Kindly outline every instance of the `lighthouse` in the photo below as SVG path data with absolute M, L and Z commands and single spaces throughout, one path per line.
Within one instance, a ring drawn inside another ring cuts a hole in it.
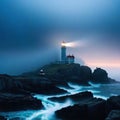
M 75 59 L 74 55 L 68 55 L 67 57 L 66 52 L 67 46 L 69 46 L 69 43 L 67 43 L 63 41 L 61 44 L 61 59 L 60 63 L 63 64 L 70 64 L 74 63 Z
M 66 43 L 63 41 L 61 45 L 61 61 L 62 63 L 66 63 Z

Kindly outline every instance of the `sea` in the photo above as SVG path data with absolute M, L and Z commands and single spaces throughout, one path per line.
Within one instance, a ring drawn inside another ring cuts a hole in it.
M 58 97 L 62 96 L 71 95 L 77 94 L 77 93 L 85 91 L 89 91 L 93 93 L 94 97 L 98 98 L 107 99 L 111 96 L 115 96 L 120 95 L 120 83 L 106 84 L 94 84 L 90 82 L 88 83 L 92 85 L 90 86 L 81 86 L 76 84 L 68 83 L 68 84 L 70 87 L 70 89 L 64 87 L 60 87 L 58 88 L 63 89 L 70 93 L 68 93 L 59 95 L 52 95 L 50 96 L 38 94 L 34 95 L 34 97 L 42 101 L 42 103 L 44 107 L 44 109 L 40 110 L 26 110 L 22 111 L 6 112 L 0 112 L 0 115 L 7 117 L 7 120 L 17 119 L 24 120 L 59 120 L 55 115 L 55 111 L 59 110 L 66 107 L 70 106 L 74 104 L 72 100 L 69 99 L 62 103 L 50 101 L 48 98 L 54 97 Z

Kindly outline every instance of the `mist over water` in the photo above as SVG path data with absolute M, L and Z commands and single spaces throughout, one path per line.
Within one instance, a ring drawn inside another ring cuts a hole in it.
M 120 68 L 118 67 L 114 68 L 116 67 L 110 68 L 109 67 L 104 69 L 108 70 L 107 71 L 109 75 L 109 77 L 110 77 L 118 81 L 120 81 Z
M 120 1 L 110 0 L 112 1 L 106 0 L 93 0 L 89 1 L 77 0 L 71 1 L 73 0 L 66 0 L 66 5 L 63 0 L 59 1 L 53 0 L 50 4 L 48 1 L 30 0 L 10 0 L 12 1 L 6 0 L 2 0 L 0 3 L 0 13 L 2 19 L 0 19 L 0 73 L 15 74 L 21 73 L 25 71 L 29 71 L 36 67 L 52 61 L 55 60 L 51 55 L 55 55 L 55 51 L 60 52 L 57 51 L 59 47 L 58 43 L 64 40 L 67 42 L 74 42 L 77 40 L 80 44 L 80 46 L 75 48 L 68 52 L 68 54 L 74 54 L 77 60 L 80 58 L 87 63 L 90 61 L 99 60 L 103 62 L 110 62 L 109 64 L 117 62 L 119 63 L 120 59 L 119 51 L 120 41 L 120 24 L 119 20 L 120 16 L 119 11 L 119 5 Z M 29 50 L 29 54 L 25 54 L 25 52 L 22 52 L 22 55 L 11 55 L 10 50 L 17 51 Z M 7 57 L 3 57 L 4 51 L 7 51 Z M 44 54 L 44 50 L 48 50 L 48 53 Z M 51 44 L 54 50 L 49 49 Z M 118 77 L 115 70 L 114 74 Z M 43 50 L 39 49 L 40 47 L 45 49 Z M 55 46 L 57 42 L 57 50 Z M 33 53 L 34 49 L 37 52 Z M 30 54 L 30 56 L 27 55 Z M 112 76 L 112 74 L 109 75 Z
M 63 41 L 68 42 L 77 42 L 77 46 L 73 48 L 67 48 L 67 54 L 73 54 L 75 57 L 75 62 L 81 65 L 87 65 L 91 67 L 92 71 L 97 67 L 104 69 L 108 72 L 108 76 L 113 79 L 120 81 L 120 53 L 119 55 L 120 47 L 120 13 L 119 15 L 120 7 L 119 8 L 120 2 L 119 0 L 68 0 L 60 0 L 61 1 L 54 0 L 50 0 L 53 2 L 49 2 L 46 0 L 0 0 L 0 17 L 1 15 L 0 24 L 0 74 L 5 74 L 16 75 L 21 74 L 25 72 L 33 71 L 45 65 L 60 59 L 60 48 L 59 43 Z M 0 113 L 1 115 L 6 116 L 9 120 L 13 118 L 20 118 L 24 120 L 54 120 L 55 116 L 55 111 L 73 104 L 75 103 L 69 99 L 63 103 L 55 102 L 48 100 L 49 97 L 56 97 L 55 95 L 52 96 L 38 95 L 33 96 L 41 100 L 43 105 L 44 105 L 44 109 L 40 110 L 30 110 L 24 111 L 6 112 Z M 85 91 L 91 91 L 95 97 L 106 99 L 111 96 L 120 94 L 120 84 L 94 84 L 90 82 L 91 86 L 84 86 L 76 85 L 69 83 L 70 89 L 63 87 L 58 87 L 67 91 L 66 94 L 57 95 L 57 97 L 64 96 L 67 94 L 72 95 Z M 94 68 L 90 63 L 91 61 L 94 65 Z M 95 66 L 94 62 L 98 63 Z M 115 67 L 110 67 L 113 65 Z M 105 66 L 101 65 L 104 64 Z
M 23 73 L 26 72 L 33 71 L 43 66 L 43 65 L 50 64 L 50 63 L 55 61 L 59 59 L 58 54 L 59 52 L 54 49 L 56 48 L 52 48 L 50 47 L 46 49 L 44 48 L 45 49 L 40 49 L 27 51 L 23 51 L 17 52 L 13 51 L 11 54 L 11 52 L 7 53 L 0 53 L 1 58 L 0 59 L 0 74 L 1 74 L 18 75 Z

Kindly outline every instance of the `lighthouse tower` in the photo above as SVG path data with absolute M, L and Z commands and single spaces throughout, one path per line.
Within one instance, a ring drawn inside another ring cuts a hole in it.
M 64 41 L 63 41 L 61 45 L 61 61 L 62 63 L 66 63 L 66 45 Z

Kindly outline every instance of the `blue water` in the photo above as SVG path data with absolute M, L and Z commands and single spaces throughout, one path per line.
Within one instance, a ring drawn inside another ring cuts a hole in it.
M 55 113 L 55 111 L 60 109 L 74 104 L 70 99 L 69 99 L 63 103 L 55 102 L 53 102 L 47 99 L 51 97 L 61 96 L 65 96 L 66 94 L 58 95 L 48 96 L 38 94 L 33 97 L 36 97 L 38 99 L 42 100 L 42 104 L 44 105 L 44 109 L 40 110 L 29 110 L 25 111 L 9 112 L 1 112 L 0 114 L 6 116 L 8 119 L 9 120 L 12 118 L 16 118 L 17 117 L 21 118 L 21 120 L 57 120 L 57 119 L 54 113 Z M 74 85 L 70 83 L 67 84 L 73 89 L 67 89 L 64 87 L 60 87 L 60 88 L 65 90 L 69 92 L 70 93 L 66 93 L 69 94 L 74 94 L 85 91 L 91 91 L 93 93 L 94 97 L 106 99 L 111 96 L 113 96 L 120 95 L 120 84 L 116 83 L 117 84 L 95 84 L 89 83 L 92 85 L 90 86 L 86 86 L 88 87 L 84 86 Z

